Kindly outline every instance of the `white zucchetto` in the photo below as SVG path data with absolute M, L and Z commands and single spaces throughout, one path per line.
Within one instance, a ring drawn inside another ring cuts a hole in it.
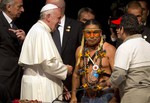
M 58 8 L 56 5 L 52 4 L 47 4 L 43 7 L 42 8 L 40 12 L 42 12 L 53 9 Z

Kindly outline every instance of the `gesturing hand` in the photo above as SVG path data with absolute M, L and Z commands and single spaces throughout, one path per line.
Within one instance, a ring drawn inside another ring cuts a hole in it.
M 14 29 L 8 29 L 13 32 L 14 32 L 19 40 L 24 40 L 26 35 L 24 31 L 21 29 L 16 29 L 18 30 Z

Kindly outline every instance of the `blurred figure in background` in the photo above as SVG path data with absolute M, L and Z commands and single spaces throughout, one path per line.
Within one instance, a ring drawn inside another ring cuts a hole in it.
M 126 6 L 125 9 L 125 13 L 127 13 L 135 15 L 137 17 L 139 24 L 142 24 L 142 18 L 143 10 L 139 2 L 135 0 L 134 1 L 130 1 Z
M 144 26 L 144 30 L 143 28 L 142 36 L 144 39 L 150 43 L 150 27 L 149 27 L 146 25 L 143 24 L 146 24 L 142 22 L 146 20 L 147 19 L 142 19 L 146 16 L 143 17 L 144 13 L 143 14 L 143 9 L 141 5 L 138 1 L 134 0 L 135 1 L 131 1 L 126 5 L 125 9 L 125 13 L 127 13 L 132 14 L 136 16 L 140 25 L 145 25 Z M 117 39 L 116 47 L 119 47 L 120 45 L 123 41 L 121 39 Z M 113 24 L 118 25 L 118 22 L 117 22 L 119 19 L 115 20 L 114 20 Z M 117 38 L 120 38 L 118 36 L 117 34 Z
M 84 23 L 89 20 L 94 19 L 95 19 L 95 14 L 93 10 L 91 8 L 87 7 L 85 7 L 81 8 L 78 12 L 78 16 L 77 20 L 78 20 Z
M 124 8 L 125 4 L 123 2 L 119 1 L 115 1 L 111 4 L 110 11 L 111 9 L 111 14 L 108 20 L 108 23 L 110 31 L 110 43 L 116 47 L 117 49 L 118 45 L 117 47 L 118 43 L 118 39 L 116 31 L 117 25 L 112 23 L 111 21 L 118 19 L 118 18 L 124 14 Z
M 138 2 L 139 2 L 141 6 L 143 11 L 142 14 L 142 23 L 145 27 L 143 32 L 142 35 L 143 38 L 150 43 L 150 20 L 148 19 L 149 15 L 149 8 L 148 1 L 144 0 L 138 0 Z
M 147 0 L 137 0 L 140 4 L 143 10 L 142 15 L 142 21 L 143 25 L 147 25 L 150 26 L 149 21 L 148 23 L 149 10 L 149 5 Z
M 145 12 L 141 5 L 138 1 L 132 1 L 128 3 L 126 7 L 126 13 L 132 14 L 136 16 L 138 19 L 138 21 L 140 25 L 144 25 L 144 29 L 142 33 L 142 37 L 147 41 L 150 43 L 150 27 L 147 26 L 143 24 L 146 19 L 143 18 L 148 18 L 144 16 L 146 16 L 144 12 Z

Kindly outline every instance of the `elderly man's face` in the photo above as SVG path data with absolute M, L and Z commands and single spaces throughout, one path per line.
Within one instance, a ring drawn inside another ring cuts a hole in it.
M 130 14 L 132 14 L 136 16 L 138 20 L 139 24 L 142 24 L 142 9 L 141 8 L 137 9 L 135 9 L 129 8 L 127 12 Z
M 23 3 L 23 1 L 21 0 L 14 0 L 14 3 L 12 4 L 7 4 L 7 9 L 9 14 L 12 19 L 14 19 L 19 18 L 22 12 L 24 12 Z
M 83 12 L 82 11 L 81 16 L 79 20 L 84 23 L 88 20 L 95 19 L 95 15 L 94 15 L 89 12 Z
M 142 21 L 144 24 L 147 20 L 147 18 L 149 14 L 149 10 L 146 5 L 146 2 L 142 1 L 139 1 L 139 3 L 140 3 L 143 10 L 142 15 Z

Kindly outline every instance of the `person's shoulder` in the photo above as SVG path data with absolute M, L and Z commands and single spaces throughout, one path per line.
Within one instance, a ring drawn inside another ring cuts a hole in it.
M 82 46 L 79 46 L 76 50 L 76 57 L 79 58 L 77 57 L 81 56 L 81 49 L 83 49 Z
M 4 14 L 3 16 L 2 11 L 0 11 L 0 24 L 4 23 L 5 19 Z
M 115 48 L 113 45 L 107 42 L 104 42 L 104 46 L 107 47 L 114 47 Z
M 27 32 L 32 34 L 33 33 L 38 34 L 38 36 L 42 36 L 43 34 L 44 33 L 48 31 L 44 28 L 44 27 L 40 25 L 41 24 L 37 22 L 33 25 L 32 26 L 29 30 L 29 31 Z
M 34 29 L 39 32 L 43 30 L 45 31 L 47 27 L 48 28 L 48 26 L 46 26 L 46 25 L 43 21 L 43 23 L 39 21 L 38 21 L 34 24 L 33 24 L 31 28 Z
M 109 51 L 113 50 L 117 51 L 116 50 L 115 46 L 114 46 L 111 44 L 107 42 L 104 42 L 103 48 L 107 50 L 111 50 Z
M 78 49 L 77 47 L 76 51 L 80 51 L 82 48 L 81 44 L 79 47 L 78 45 Z

